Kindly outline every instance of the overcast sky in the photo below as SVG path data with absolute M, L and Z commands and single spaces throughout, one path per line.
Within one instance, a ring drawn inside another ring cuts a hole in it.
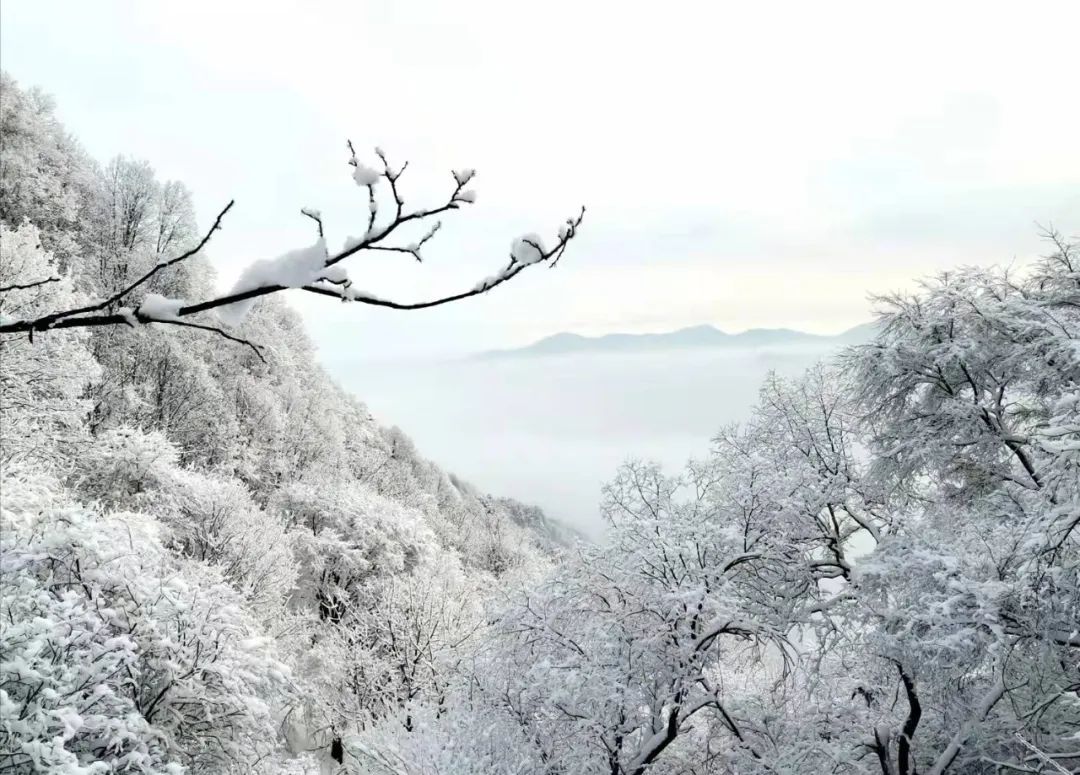
M 472 285 L 502 264 L 512 238 L 527 231 L 552 231 L 583 203 L 590 208 L 581 238 L 556 271 L 538 267 L 486 297 L 423 313 L 397 313 L 297 298 L 325 357 L 334 362 L 457 353 L 524 343 L 553 332 L 657 331 L 710 322 L 729 330 L 770 325 L 833 333 L 869 318 L 868 294 L 908 286 L 915 276 L 964 263 L 1005 263 L 1040 253 L 1035 220 L 1080 232 L 1080 158 L 1076 50 L 1080 3 L 1054 3 L 880 3 L 484 2 L 68 2 L 5 0 L 0 18 L 0 64 L 24 85 L 39 85 L 57 96 L 61 118 L 98 160 L 121 152 L 150 160 L 162 177 L 182 179 L 195 193 L 202 226 L 232 197 L 238 202 L 210 253 L 226 284 L 245 263 L 312 242 L 311 223 L 297 214 L 302 205 L 323 210 L 333 242 L 363 230 L 364 198 L 348 177 L 344 139 L 411 162 L 402 184 L 415 202 L 434 202 L 448 190 L 451 167 L 478 168 L 476 208 L 453 215 L 421 267 L 395 254 L 355 258 L 350 273 L 364 289 L 409 300 Z

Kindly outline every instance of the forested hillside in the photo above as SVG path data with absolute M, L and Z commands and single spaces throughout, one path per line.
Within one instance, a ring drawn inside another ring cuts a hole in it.
M 163 771 L 170 762 L 199 771 L 280 771 L 286 751 L 327 750 L 334 738 L 423 696 L 440 697 L 449 674 L 484 621 L 484 605 L 548 568 L 554 549 L 573 535 L 530 506 L 485 494 L 423 459 L 403 431 L 378 425 L 361 402 L 339 390 L 318 365 L 299 317 L 276 297 L 259 299 L 235 332 L 262 352 L 200 330 L 159 324 L 3 335 L 0 342 L 3 486 L 3 724 L 0 728 L 0 772 L 44 770 L 79 772 L 99 759 L 115 771 Z M 2 184 L 0 188 L 0 316 L 21 321 L 104 298 L 200 240 L 190 194 L 181 181 L 159 181 L 148 162 L 119 157 L 100 167 L 56 120 L 49 97 L 21 87 L 5 74 L 2 86 Z M 214 294 L 214 271 L 198 254 L 152 277 L 140 291 L 150 298 L 205 299 Z
M 269 294 L 228 335 L 263 346 L 261 351 L 206 331 L 144 321 L 2 335 L 3 458 L 0 671 L 0 772 L 117 773 L 323 772 L 367 774 L 640 775 L 986 775 L 1080 773 L 1080 249 L 1051 231 L 1046 256 L 1013 270 L 966 268 L 927 280 L 914 292 L 880 298 L 875 336 L 796 379 L 767 379 L 749 421 L 717 431 L 709 454 L 675 475 L 643 461 L 626 463 L 601 494 L 609 531 L 602 545 L 559 546 L 558 529 L 532 508 L 481 494 L 422 459 L 400 430 L 382 428 L 320 371 L 296 316 Z M 120 158 L 99 169 L 56 122 L 46 99 L 4 79 L 0 311 L 6 321 L 25 321 L 105 297 L 198 238 L 183 184 L 158 182 L 147 164 Z M 198 256 L 152 276 L 138 309 L 162 311 L 170 299 L 212 296 L 212 270 Z

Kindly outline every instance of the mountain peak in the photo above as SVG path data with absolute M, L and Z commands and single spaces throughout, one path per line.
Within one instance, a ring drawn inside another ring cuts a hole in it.
M 874 323 L 866 323 L 833 336 L 813 334 L 786 328 L 754 328 L 735 334 L 729 334 L 710 324 L 701 324 L 663 333 L 614 333 L 597 336 L 587 336 L 570 332 L 557 333 L 520 348 L 484 352 L 474 356 L 483 359 L 564 355 L 588 352 L 633 352 L 672 349 L 716 347 L 761 347 L 817 343 L 842 345 L 859 343 L 868 340 L 875 330 Z

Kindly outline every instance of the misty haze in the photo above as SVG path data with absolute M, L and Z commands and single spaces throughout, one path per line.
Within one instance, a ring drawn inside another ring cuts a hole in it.
M 659 344 L 630 352 L 607 351 L 538 355 L 523 350 L 521 356 L 464 358 L 438 362 L 373 364 L 350 368 L 328 361 L 344 386 L 363 398 L 379 421 L 403 427 L 432 460 L 466 479 L 543 507 L 549 515 L 596 538 L 605 526 L 599 515 L 600 488 L 628 457 L 654 460 L 675 471 L 690 458 L 706 456 L 712 436 L 725 425 L 747 419 L 768 371 L 792 377 L 850 342 L 829 338 L 802 344 L 794 334 L 760 346 L 692 347 Z

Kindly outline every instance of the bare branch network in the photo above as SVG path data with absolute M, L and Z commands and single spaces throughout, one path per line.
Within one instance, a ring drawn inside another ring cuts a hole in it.
M 326 249 L 322 217 L 319 211 L 304 207 L 300 213 L 316 222 L 319 238 L 314 246 L 249 266 L 231 292 L 194 304 L 148 295 L 136 306 L 123 306 L 128 297 L 159 273 L 201 252 L 234 204 L 231 200 L 220 212 L 207 232 L 191 250 L 159 263 L 137 279 L 104 300 L 73 309 L 52 312 L 33 319 L 0 320 L 0 334 L 33 333 L 56 329 L 156 323 L 202 329 L 251 347 L 261 357 L 260 346 L 228 332 L 213 319 L 187 320 L 193 316 L 216 309 L 223 313 L 241 310 L 258 298 L 292 288 L 337 299 L 400 310 L 416 310 L 438 306 L 482 294 L 509 281 L 530 266 L 544 262 L 554 268 L 579 229 L 585 213 L 584 207 L 560 228 L 555 243 L 548 249 L 538 235 L 526 235 L 513 243 L 508 262 L 498 272 L 466 290 L 433 299 L 416 302 L 395 302 L 355 288 L 340 263 L 363 250 L 405 253 L 422 262 L 421 249 L 434 238 L 443 223 L 435 217 L 475 202 L 475 193 L 466 187 L 476 174 L 472 169 L 453 171 L 455 186 L 447 200 L 439 206 L 408 211 L 397 183 L 409 163 L 395 170 L 380 147 L 375 149 L 382 170 L 369 167 L 359 160 L 351 142 L 347 143 L 355 182 L 366 190 L 369 205 L 364 236 L 347 240 L 342 250 L 332 254 Z M 431 226 L 422 238 L 405 246 L 388 241 L 404 224 L 429 222 Z M 379 226 L 380 207 L 375 188 L 385 180 L 393 200 L 392 219 Z M 52 278 L 0 288 L 0 293 L 45 285 L 60 278 Z

